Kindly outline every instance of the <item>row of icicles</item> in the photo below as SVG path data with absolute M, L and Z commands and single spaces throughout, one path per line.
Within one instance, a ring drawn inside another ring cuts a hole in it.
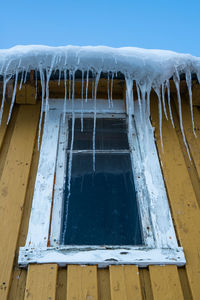
M 68 99 L 72 101 L 72 137 L 70 149 L 68 172 L 68 185 L 69 197 L 70 195 L 70 185 L 72 161 L 72 155 L 74 136 L 75 113 L 74 110 L 75 78 L 75 74 L 76 70 L 59 69 L 58 85 L 60 85 L 61 76 L 64 78 L 65 94 L 63 108 L 63 122 L 65 122 L 66 104 Z M 41 110 L 39 125 L 38 145 L 39 145 L 43 112 L 45 111 L 45 119 L 49 108 L 48 98 L 49 100 L 49 81 L 53 71 L 53 62 L 51 67 L 45 70 L 41 67 L 37 70 L 35 70 L 35 83 L 36 95 L 37 97 L 38 74 L 39 72 L 42 93 Z M 170 83 L 169 79 L 159 86 L 153 86 L 158 98 L 159 116 L 161 144 L 163 148 L 162 131 L 162 110 L 163 110 L 166 118 L 168 118 L 165 102 L 165 95 L 167 92 L 167 98 L 169 110 L 169 114 L 171 122 L 174 128 L 174 123 L 172 114 L 170 96 Z M 152 87 L 152 84 L 141 84 L 135 81 L 141 121 L 145 124 L 144 121 L 148 119 L 150 115 L 150 94 Z M 125 75 L 126 87 L 126 106 L 128 118 L 128 127 L 130 133 L 132 124 L 131 120 L 134 113 L 133 84 L 133 80 L 129 75 Z M 96 72 L 92 72 L 93 81 L 92 93 L 92 97 L 94 101 L 94 113 L 93 136 L 93 169 L 95 172 L 95 143 L 96 121 L 96 100 L 98 83 L 101 75 L 101 71 Z M 176 72 L 173 77 L 177 92 L 177 96 L 179 111 L 180 126 L 183 139 L 189 158 L 190 158 L 189 151 L 184 132 L 182 118 L 182 114 L 180 90 L 180 78 L 178 72 Z M 83 131 L 83 101 L 87 102 L 88 96 L 89 72 L 91 72 L 88 68 L 88 71 L 82 70 L 81 107 L 82 105 L 81 114 L 81 131 Z M 18 70 L 16 70 L 13 92 L 7 123 L 9 123 L 15 100 L 19 75 L 20 72 L 21 72 L 21 77 L 19 87 L 20 90 L 23 83 L 26 83 L 28 71 L 28 69 L 22 72 Z M 116 72 L 107 72 L 107 84 L 108 104 L 109 108 L 113 107 L 113 79 Z M 194 135 L 196 136 L 194 128 L 193 108 L 192 101 L 191 74 L 188 70 L 185 75 L 189 94 L 190 106 L 192 120 L 192 124 Z M 1 124 L 5 100 L 6 88 L 7 84 L 12 77 L 12 75 L 4 75 L 3 80 L 3 94 L 0 112 L 0 122 Z M 67 91 L 67 79 L 69 82 L 69 91 Z
M 64 78 L 64 83 L 65 91 L 63 109 L 63 121 L 65 124 L 65 117 L 67 100 L 71 100 L 72 106 L 72 134 L 68 165 L 68 182 L 67 180 L 68 195 L 66 201 L 66 213 L 68 216 L 68 210 L 71 185 L 72 162 L 73 154 L 74 133 L 75 121 L 74 100 L 75 90 L 75 74 L 76 70 L 71 71 L 66 69 L 62 70 L 60 68 L 59 72 L 58 85 L 60 85 L 61 76 Z M 141 123 L 144 128 L 143 135 L 144 145 L 148 150 L 148 130 L 149 122 L 148 122 L 150 115 L 150 93 L 152 88 L 152 84 L 141 84 L 135 80 Z M 39 68 L 39 70 L 35 70 L 35 94 L 37 98 L 38 78 L 38 74 L 39 72 L 42 93 L 41 100 L 41 111 L 39 124 L 38 147 L 40 143 L 41 126 L 42 122 L 43 112 L 45 112 L 45 120 L 47 116 L 49 108 L 49 81 L 53 71 L 53 62 L 52 66 L 48 69 Z M 161 144 L 163 149 L 162 128 L 162 109 L 167 120 L 168 118 L 165 102 L 165 96 L 167 93 L 167 99 L 169 110 L 169 115 L 171 122 L 174 128 L 174 123 L 172 114 L 170 94 L 170 82 L 168 78 L 163 84 L 157 86 L 153 86 L 158 98 L 160 132 Z M 132 133 L 132 117 L 134 113 L 133 79 L 129 75 L 125 75 L 126 89 L 126 112 L 128 116 L 128 133 Z M 94 120 L 93 125 L 93 170 L 95 173 L 95 145 L 96 123 L 96 103 L 98 83 L 101 75 L 101 71 L 96 72 L 92 72 L 92 96 L 94 104 L 93 116 Z M 187 144 L 183 127 L 182 116 L 182 112 L 180 90 L 180 78 L 178 72 L 176 72 L 173 77 L 177 92 L 177 96 L 179 111 L 180 126 L 183 139 L 189 158 L 190 157 L 189 149 Z M 21 72 L 21 77 L 19 81 L 19 89 L 21 89 L 23 83 L 26 83 L 28 71 L 28 69 L 23 72 L 17 70 L 16 71 L 13 91 L 7 123 L 9 123 L 14 105 L 18 82 L 19 74 Z M 81 102 L 81 131 L 83 131 L 83 107 L 84 101 L 87 102 L 88 96 L 89 74 L 90 70 L 88 69 L 87 71 L 83 70 L 82 75 Z M 113 83 L 115 72 L 107 72 L 107 84 L 108 104 L 109 108 L 113 108 Z M 193 131 L 195 136 L 192 100 L 192 90 L 191 86 L 192 82 L 190 72 L 186 72 L 186 79 L 189 95 Z M 1 124 L 5 101 L 6 89 L 7 84 L 12 77 L 12 75 L 3 75 L 3 94 L 0 112 L 0 124 Z M 65 233 L 67 229 L 67 218 L 66 216 L 63 232 Z M 67 92 L 67 79 L 69 83 Z M 146 150 L 146 156 L 148 156 L 148 151 Z

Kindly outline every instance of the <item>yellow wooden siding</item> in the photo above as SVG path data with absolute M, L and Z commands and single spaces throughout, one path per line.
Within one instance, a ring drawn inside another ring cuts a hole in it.
M 39 107 L 35 105 L 15 105 L 11 121 L 7 128 L 5 121 L 9 110 L 5 110 L 3 125 L 0 129 L 0 218 L 1 222 L 0 233 L 1 238 L 0 257 L 0 299 L 19 300 L 25 299 L 72 300 L 84 299 L 91 300 L 112 300 L 141 299 L 145 300 L 160 299 L 181 300 L 200 299 L 200 212 L 199 208 L 200 200 L 200 109 L 194 106 L 194 111 L 197 139 L 193 136 L 188 103 L 183 103 L 183 117 L 186 136 L 189 145 L 192 161 L 191 165 L 185 149 L 179 128 L 173 129 L 170 122 L 166 121 L 163 114 L 163 132 L 164 152 L 161 148 L 159 133 L 159 123 L 157 105 L 157 99 L 155 98 L 151 107 L 152 119 L 160 158 L 174 223 L 180 245 L 184 248 L 187 262 L 186 267 L 178 268 L 174 266 L 153 266 L 143 269 L 139 269 L 135 266 L 115 266 L 105 269 L 99 269 L 95 266 L 70 266 L 63 268 L 59 268 L 55 265 L 33 265 L 27 269 L 19 269 L 17 265 L 17 256 L 19 247 L 24 245 L 26 237 L 39 155 L 37 148 L 37 129 L 39 117 Z M 173 114 L 176 125 L 179 127 L 177 107 L 173 102 Z

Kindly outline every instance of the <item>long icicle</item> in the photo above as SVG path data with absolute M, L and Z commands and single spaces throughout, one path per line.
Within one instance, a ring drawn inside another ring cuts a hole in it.
M 113 107 L 113 84 L 114 72 L 112 72 L 111 83 L 111 88 L 110 95 L 111 107 Z
M 142 122 L 143 118 L 141 102 L 140 91 L 138 83 L 136 83 L 136 87 L 138 99 L 139 108 L 140 114 L 141 123 Z
M 81 98 L 81 132 L 83 132 L 83 95 L 84 81 L 84 70 L 82 70 L 82 83 Z
M 74 134 L 75 119 L 74 104 L 75 82 L 75 70 L 73 71 L 72 84 L 72 136 L 70 150 L 69 158 L 68 169 L 68 199 L 69 199 L 71 192 L 71 175 L 72 167 L 73 151 Z
M 108 97 L 108 101 L 109 109 L 111 107 L 110 96 L 110 92 L 109 87 L 110 89 L 110 82 L 109 73 L 108 71 L 107 82 L 107 89 Z
M 22 71 L 21 74 L 21 79 L 20 83 L 19 90 L 21 90 L 23 81 L 24 73 L 24 71 Z
M 168 104 L 169 110 L 170 118 L 173 128 L 175 128 L 173 118 L 171 106 L 171 102 L 170 91 L 170 83 L 168 79 L 166 82 L 167 91 L 168 99 Z
M 23 81 L 24 85 L 26 83 L 28 71 L 28 66 L 25 71 L 24 82 Z
M 71 70 L 69 70 L 69 101 L 71 98 Z
M 5 101 L 6 87 L 9 80 L 11 79 L 12 75 L 9 75 L 7 79 L 5 74 L 4 76 L 3 87 L 3 94 L 1 106 L 0 113 L 0 125 L 1 125 L 3 113 L 4 105 Z
M 188 89 L 190 104 L 190 108 L 192 123 L 193 132 L 195 137 L 197 137 L 195 130 L 194 120 L 193 111 L 192 95 L 191 82 L 191 74 L 188 70 L 188 72 L 186 72 L 186 81 Z
M 54 64 L 55 62 L 56 56 L 54 55 L 51 62 L 51 65 L 49 71 L 46 67 L 46 77 L 47 75 L 46 82 L 46 92 L 45 107 L 45 118 L 46 118 L 49 108 L 49 101 L 48 103 L 49 97 L 49 82 L 53 69 Z
M 189 148 L 186 140 L 183 126 L 182 115 L 182 107 L 181 103 L 180 88 L 180 81 L 179 77 L 175 76 L 173 76 L 173 79 L 176 87 L 177 93 L 178 104 L 179 110 L 179 121 L 182 135 L 183 139 L 188 155 L 188 156 L 191 161 L 191 157 L 189 152 Z
M 162 91 L 162 100 L 164 113 L 167 120 L 168 120 L 167 111 L 166 112 L 165 98 L 165 83 L 162 83 L 161 87 Z
M 87 102 L 88 94 L 88 88 L 89 74 L 89 69 L 87 70 L 86 81 L 86 89 L 85 102 Z
M 162 131 L 162 103 L 161 99 L 160 88 L 156 88 L 155 91 L 157 95 L 158 99 L 158 104 L 159 116 L 159 120 L 160 134 L 160 138 L 162 150 L 163 152 L 163 146 Z
M 125 77 L 126 83 L 126 105 L 128 117 L 128 130 L 129 138 L 131 139 L 132 137 L 130 136 L 132 131 L 132 117 L 134 113 L 134 107 L 133 90 L 133 80 L 131 78 L 127 77 Z
M 35 99 L 37 99 L 37 78 L 38 80 L 37 75 L 37 68 L 35 71 Z
M 98 84 L 101 72 L 99 71 L 96 76 L 95 83 L 94 98 L 94 118 L 93 133 L 93 172 L 95 172 L 95 144 L 96 128 L 96 100 L 97 92 Z
M 64 80 L 65 94 L 64 101 L 63 116 L 63 123 L 65 123 L 66 117 L 66 111 L 67 97 L 67 71 L 68 70 L 64 69 Z
M 42 120 L 44 109 L 44 102 L 45 90 L 45 86 L 44 71 L 43 72 L 42 67 L 39 68 L 40 76 L 40 80 L 42 92 L 41 102 L 41 106 L 40 117 L 39 124 L 38 139 L 38 151 L 39 149 L 40 144 L 41 130 Z
M 17 86 L 18 78 L 18 69 L 17 69 L 15 77 L 15 82 L 13 92 L 11 103 L 9 112 L 8 121 L 7 119 L 7 124 L 9 123 L 11 116 L 11 115 L 13 108 L 15 100 Z

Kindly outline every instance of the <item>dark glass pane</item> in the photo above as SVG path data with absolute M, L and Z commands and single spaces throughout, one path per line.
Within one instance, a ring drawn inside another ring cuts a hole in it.
M 96 118 L 96 125 L 95 148 L 98 150 L 104 150 L 125 149 L 129 149 L 127 134 L 126 123 L 126 119 L 114 119 Z M 81 133 L 81 122 L 80 118 L 75 120 L 75 127 L 74 142 L 73 149 L 76 150 L 92 149 L 93 141 L 93 132 L 94 120 L 91 118 L 83 119 L 83 130 Z M 68 149 L 70 148 L 71 142 L 72 122 L 70 119 L 69 124 L 69 138 Z
M 66 183 L 65 202 L 63 222 L 63 228 L 67 228 L 64 234 L 64 245 L 141 245 L 142 241 L 136 196 L 132 173 L 131 163 L 129 154 L 96 154 L 96 171 L 93 173 L 93 165 L 92 154 L 73 154 L 72 176 L 71 185 L 71 194 L 68 201 L 68 215 L 66 218 L 67 188 L 67 180 Z

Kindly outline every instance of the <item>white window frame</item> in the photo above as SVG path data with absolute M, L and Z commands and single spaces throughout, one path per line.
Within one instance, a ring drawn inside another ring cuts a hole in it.
M 157 265 L 174 264 L 178 266 L 182 266 L 186 263 L 183 249 L 178 245 L 174 229 L 157 151 L 154 140 L 154 136 L 153 129 L 149 121 L 147 136 L 148 141 L 148 161 L 145 156 L 143 133 L 143 125 L 137 104 L 136 106 L 132 120 L 131 132 L 128 133 L 133 173 L 144 241 L 144 246 L 67 246 L 60 245 L 62 210 L 63 212 L 63 192 L 65 183 L 66 163 L 66 151 L 68 139 L 68 116 L 63 124 L 63 99 L 49 99 L 49 110 L 46 116 L 44 125 L 40 157 L 36 179 L 34 194 L 27 238 L 25 247 L 20 248 L 18 261 L 19 265 L 23 267 L 31 263 L 56 263 L 62 266 L 69 264 L 98 264 L 101 268 L 111 264 L 135 264 L 141 267 L 145 267 L 149 265 Z M 113 101 L 113 106 L 109 108 L 107 100 L 98 100 L 96 103 L 96 109 L 97 117 L 120 117 L 125 114 L 124 101 L 120 100 Z M 89 100 L 83 104 L 84 115 L 94 113 L 94 107 L 93 100 Z M 74 110 L 76 117 L 80 117 L 82 104 L 78 98 L 74 103 Z M 68 100 L 66 110 L 67 115 L 72 113 L 72 103 Z

